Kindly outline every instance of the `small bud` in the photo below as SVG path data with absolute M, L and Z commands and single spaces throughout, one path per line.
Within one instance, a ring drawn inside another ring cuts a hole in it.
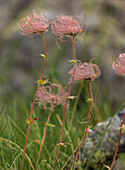
M 69 60 L 69 62 L 73 63 L 77 63 L 77 61 L 75 60 Z
M 32 121 L 36 121 L 37 120 L 36 116 L 35 119 L 34 117 Z
M 92 130 L 88 128 L 87 131 L 87 133 L 92 133 Z

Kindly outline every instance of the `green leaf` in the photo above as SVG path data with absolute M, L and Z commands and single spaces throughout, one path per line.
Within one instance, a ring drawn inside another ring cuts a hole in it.
M 56 145 L 61 146 L 67 147 L 65 146 L 67 145 L 72 145 L 70 143 L 66 142 L 64 143 L 59 143 Z
M 90 98 L 86 101 L 88 102 L 92 102 L 92 99 Z
M 41 142 L 38 140 L 34 140 L 40 145 L 41 145 Z
M 56 145 L 60 146 L 64 146 L 65 147 L 67 146 L 63 143 L 59 143 Z
M 68 99 L 73 99 L 77 98 L 77 96 L 69 96 Z
M 54 127 L 56 126 L 54 125 L 49 123 L 48 125 L 47 123 L 47 126 Z
M 36 82 L 40 85 L 43 85 L 47 83 L 48 82 L 48 78 L 47 80 L 42 80 L 40 79 Z
M 123 135 L 124 133 L 125 135 L 125 125 L 122 125 L 122 127 L 120 127 L 120 129 Z
M 42 54 L 39 55 L 43 57 L 46 59 L 46 55 Z
M 77 64 L 76 63 L 78 62 L 75 60 L 69 60 L 69 62 Z
M 27 121 L 28 124 L 32 123 L 31 122 L 30 118 L 28 118 Z

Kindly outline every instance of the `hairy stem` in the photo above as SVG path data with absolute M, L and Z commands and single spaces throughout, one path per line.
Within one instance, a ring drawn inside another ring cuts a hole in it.
M 31 123 L 30 123 L 28 128 L 27 135 L 25 143 L 23 155 L 22 160 L 21 166 L 20 170 L 24 169 L 23 168 L 25 154 L 28 140 L 29 135 L 31 127 Z M 44 34 L 42 34 L 43 41 L 45 53 L 46 56 L 45 61 L 41 74 L 40 79 L 42 80 L 43 73 L 45 69 L 47 62 L 47 52 L 45 40 Z M 36 91 L 36 92 L 34 96 L 32 105 L 31 110 L 30 116 L 30 120 L 32 120 L 33 112 L 36 98 L 37 94 L 38 89 L 39 91 L 40 85 L 39 83 Z
M 62 129 L 60 137 L 60 143 L 62 143 L 63 131 L 64 131 L 65 121 L 66 113 L 68 102 L 68 98 L 69 98 L 72 87 L 73 82 L 76 68 L 74 65 L 74 69 L 72 77 L 70 84 L 69 91 L 68 90 L 67 98 L 64 110 L 63 116 L 63 120 Z M 61 148 L 61 144 L 58 149 L 57 156 L 56 158 L 54 170 L 56 169 L 57 161 L 58 163 L 58 159 L 60 152 Z M 74 59 L 76 62 L 76 57 L 75 44 L 74 35 L 73 38 L 73 49 Z
M 89 84 L 90 91 L 91 97 L 92 102 L 91 100 L 90 110 L 89 113 L 86 127 L 85 132 L 80 145 L 75 158 L 75 162 L 76 162 L 78 155 L 81 149 L 82 145 L 87 133 L 89 132 L 87 132 L 88 128 L 89 122 L 91 115 L 93 104 L 93 99 L 92 88 L 91 81 Z M 71 170 L 73 169 L 73 165 L 72 164 Z
M 122 132 L 121 128 L 124 122 L 125 117 L 125 113 L 124 113 L 121 124 L 120 128 L 118 141 L 116 149 L 112 163 L 110 167 L 110 170 L 112 170 L 116 157 L 120 143 L 121 134 Z
M 53 107 L 52 107 L 48 116 L 48 118 L 46 122 L 43 136 L 40 148 L 37 160 L 35 170 L 37 170 L 38 164 L 40 157 L 40 155 L 42 150 L 42 146 L 43 146 L 46 135 L 47 127 L 51 116 L 53 111 L 54 106 L 53 104 Z

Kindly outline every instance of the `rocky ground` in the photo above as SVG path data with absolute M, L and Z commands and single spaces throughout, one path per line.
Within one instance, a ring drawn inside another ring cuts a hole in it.
M 84 163 L 85 167 L 87 162 L 87 167 L 89 163 L 90 164 L 89 169 L 90 167 L 95 170 L 98 169 L 102 169 L 102 165 L 104 164 L 108 166 L 110 166 L 111 162 L 113 159 L 113 158 L 117 144 L 119 135 L 119 131 L 121 123 L 121 121 L 125 111 L 125 109 L 123 109 L 123 110 L 116 114 L 113 118 L 109 118 L 107 121 L 99 123 L 95 126 L 92 132 L 92 133 L 89 134 L 88 137 L 81 150 L 81 155 L 80 153 L 79 159 L 83 161 L 81 162 Z M 125 159 L 125 135 L 124 131 L 121 136 L 120 145 L 119 147 L 117 159 L 114 166 L 114 170 L 120 170 L 125 169 L 125 163 L 124 165 Z

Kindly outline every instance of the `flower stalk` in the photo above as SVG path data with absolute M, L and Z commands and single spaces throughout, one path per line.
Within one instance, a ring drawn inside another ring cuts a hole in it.
M 60 143 L 62 143 L 63 131 L 64 131 L 65 121 L 67 107 L 70 94 L 71 91 L 74 78 L 76 68 L 74 67 L 72 78 L 70 84 L 69 90 L 67 96 L 67 98 L 64 110 L 63 117 L 63 121 L 61 133 L 60 138 Z M 76 61 L 76 57 L 75 44 L 74 35 L 72 40 L 73 44 L 73 47 L 74 61 Z M 57 161 L 58 163 L 58 159 L 60 152 L 61 148 L 61 144 L 58 149 L 57 156 L 56 158 L 54 170 L 56 169 Z
M 124 75 L 125 77 L 125 53 L 121 53 L 120 55 L 119 53 L 119 56 L 116 61 L 113 62 L 112 66 L 114 70 L 117 74 Z M 117 144 L 115 153 L 113 159 L 112 163 L 110 167 L 110 170 L 112 170 L 116 157 L 120 143 L 121 136 L 122 132 L 122 128 L 124 121 L 125 117 L 125 113 L 124 113 L 121 123 L 119 134 L 118 143 Z
M 51 116 L 53 111 L 54 105 L 53 103 L 53 105 L 48 116 L 48 118 L 46 122 L 43 136 L 42 140 L 39 151 L 38 158 L 37 158 L 35 170 L 37 170 L 38 164 L 40 157 L 42 149 L 46 135 L 47 127 Z
M 91 97 L 91 102 L 90 109 L 89 113 L 86 127 L 85 132 L 80 145 L 76 155 L 75 158 L 75 163 L 77 159 L 77 158 L 82 146 L 84 140 L 88 132 L 89 121 L 91 116 L 92 109 L 94 101 L 93 98 L 92 87 L 91 82 L 90 80 L 89 85 Z M 71 170 L 73 169 L 73 165 L 72 164 Z
M 45 109 L 50 109 L 50 113 L 47 120 L 45 127 L 43 136 L 42 141 L 43 142 L 39 142 L 40 144 L 40 148 L 36 164 L 36 168 L 37 170 L 39 160 L 43 145 L 46 135 L 47 127 L 49 125 L 48 123 L 50 119 L 53 109 L 56 105 L 63 104 L 61 105 L 65 106 L 67 98 L 67 93 L 65 87 L 60 86 L 62 85 L 56 84 L 52 84 L 49 82 L 48 81 L 49 85 L 47 85 L 40 87 L 38 91 L 37 90 L 37 94 L 36 103 L 38 103 L 40 107 L 40 108 Z
M 118 141 L 116 149 L 112 163 L 110 167 L 110 170 L 112 170 L 116 157 L 120 143 L 121 135 L 122 133 L 122 129 L 121 129 L 123 125 L 125 117 L 125 113 L 124 113 L 121 124 L 120 128 Z
M 24 169 L 23 168 L 25 154 L 28 140 L 29 135 L 31 127 L 32 124 L 30 123 L 28 128 L 27 135 L 25 143 L 23 155 L 22 160 L 21 166 L 20 170 Z M 43 75 L 47 62 L 47 50 L 46 46 L 45 37 L 43 33 L 42 32 L 43 44 L 44 44 L 45 56 L 46 56 L 44 65 L 41 73 L 40 80 L 42 80 Z M 39 83 L 35 94 L 33 99 L 32 108 L 31 106 L 30 120 L 32 120 L 34 107 L 37 95 L 37 93 L 40 87 L 40 85 Z

